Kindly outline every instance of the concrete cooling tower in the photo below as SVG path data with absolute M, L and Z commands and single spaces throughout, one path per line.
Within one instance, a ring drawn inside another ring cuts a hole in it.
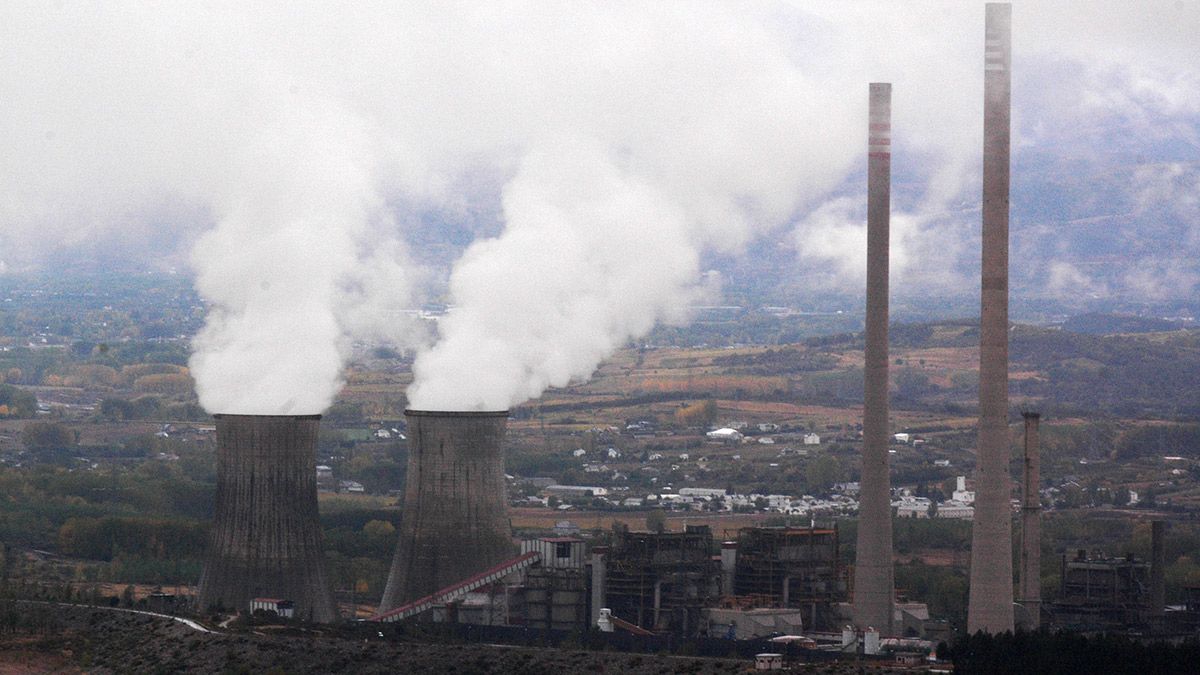
M 320 416 L 230 415 L 215 415 L 218 446 L 218 469 L 215 516 L 206 561 L 201 577 L 198 604 L 202 610 L 216 605 L 232 610 L 248 610 L 252 598 L 263 597 L 293 601 L 295 616 L 317 622 L 330 622 L 338 617 L 326 573 L 318 514 L 315 461 Z
M 503 451 L 508 412 L 444 412 L 407 410 L 409 454 L 405 497 L 397 548 L 379 612 L 385 612 L 505 561 L 515 554 L 508 517 Z

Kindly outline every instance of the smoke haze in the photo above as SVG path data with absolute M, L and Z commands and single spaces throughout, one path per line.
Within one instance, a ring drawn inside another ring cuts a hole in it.
M 320 3 L 255 4 L 9 3 L 0 8 L 0 129 L 0 272 L 29 269 L 55 249 L 123 248 L 148 267 L 182 253 L 210 310 L 191 362 L 203 405 L 213 412 L 306 413 L 324 410 L 338 390 L 348 344 L 361 339 L 420 349 L 410 403 L 419 408 L 501 409 L 588 374 L 613 350 L 662 321 L 686 321 L 685 307 L 716 287 L 699 262 L 704 251 L 736 252 L 766 231 L 793 241 L 803 264 L 829 269 L 835 284 L 860 294 L 863 270 L 861 189 L 867 82 L 892 81 L 896 169 L 893 271 L 908 289 L 960 289 L 977 270 L 983 3 L 493 3 L 367 4 L 337 10 Z M 1020 2 L 1014 8 L 1014 159 L 1069 148 L 1074 161 L 1096 165 L 1095 136 L 1079 119 L 1108 120 L 1129 137 L 1195 148 L 1200 98 L 1195 71 L 1197 4 Z M 449 275 L 449 312 L 432 347 L 399 312 L 422 299 L 425 276 L 406 251 L 399 213 L 459 213 L 465 204 L 487 205 L 503 217 L 501 234 L 472 244 Z M 1193 255 L 1114 280 L 1093 279 L 1090 269 L 1062 252 L 1055 264 L 1015 273 L 1047 288 L 1189 293 L 1199 282 Z M 1192 151 L 1150 166 L 1115 191 L 1150 214 L 1159 195 L 1185 193 L 1200 174 Z M 1194 199 L 1171 222 L 1194 233 Z M 1021 211 L 1016 202 L 1014 261 L 1023 251 Z M 145 250 L 146 240 L 177 242 L 177 251 Z

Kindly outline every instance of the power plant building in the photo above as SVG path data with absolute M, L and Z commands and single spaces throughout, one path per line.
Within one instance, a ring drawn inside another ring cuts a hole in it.
M 719 564 L 714 562 L 712 553 L 713 537 L 708 526 L 687 526 L 684 532 L 632 532 L 623 527 L 614 529 L 613 543 L 604 561 L 605 570 L 603 606 L 611 609 L 615 616 L 645 628 L 671 631 L 686 635 L 698 632 L 702 619 L 702 609 L 717 599 Z
M 771 607 L 801 609 L 807 627 L 835 627 L 839 620 L 834 614 L 836 605 L 846 598 L 848 581 L 846 569 L 840 558 L 837 527 L 814 527 L 769 527 L 740 529 L 735 548 L 733 595 L 755 599 Z

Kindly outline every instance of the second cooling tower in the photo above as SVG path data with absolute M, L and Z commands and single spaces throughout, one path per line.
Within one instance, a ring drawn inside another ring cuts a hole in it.
M 398 544 L 379 612 L 384 612 L 453 584 L 511 557 L 514 553 L 508 516 L 503 451 L 508 412 L 448 412 L 407 410 L 409 454 L 405 496 Z

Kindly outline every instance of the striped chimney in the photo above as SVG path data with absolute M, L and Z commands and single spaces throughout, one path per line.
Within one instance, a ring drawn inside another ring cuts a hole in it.
M 1012 522 L 1010 510 L 1011 477 L 1009 468 L 1010 434 L 1008 423 L 1008 236 L 1010 156 L 1011 4 L 990 2 L 986 6 L 985 41 L 985 89 L 982 210 L 982 252 L 979 402 L 980 412 L 968 612 L 968 632 L 999 633 L 1014 629 L 1012 562 Z
M 855 622 L 859 628 L 874 627 L 886 636 L 892 633 L 894 593 L 893 547 L 888 444 L 888 385 L 889 255 L 891 132 L 890 127 L 891 83 L 869 84 L 868 221 L 863 432 L 864 436 L 853 601 Z

